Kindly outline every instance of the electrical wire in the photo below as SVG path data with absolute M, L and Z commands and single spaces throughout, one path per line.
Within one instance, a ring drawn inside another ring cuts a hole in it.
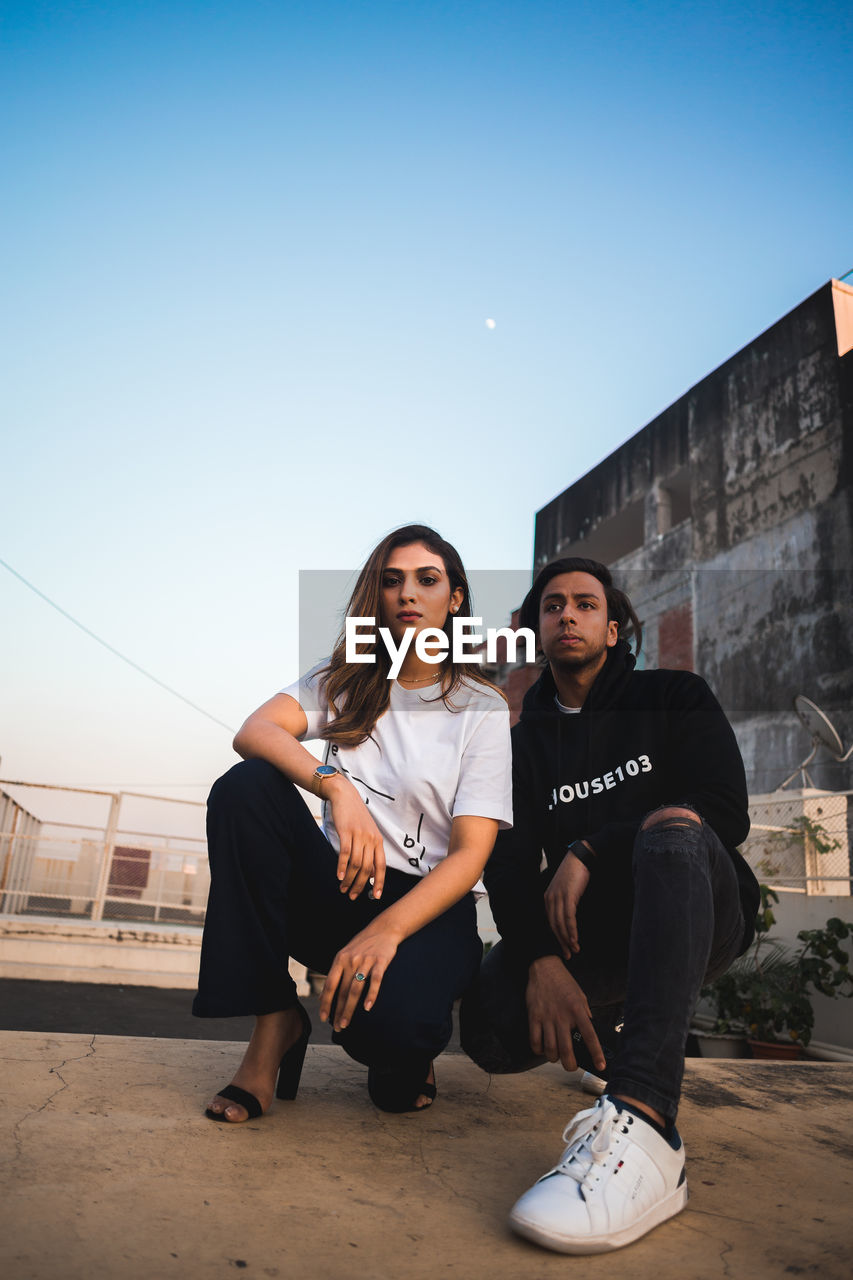
M 8 571 L 29 589 L 84 633 L 126 664 L 170 694 L 178 699 L 209 720 L 233 734 L 235 729 L 219 719 L 128 657 L 74 617 L 54 601 L 5 561 L 0 558 L 0 565 Z

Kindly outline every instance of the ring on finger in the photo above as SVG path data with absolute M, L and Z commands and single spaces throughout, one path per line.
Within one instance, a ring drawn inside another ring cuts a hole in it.
M 355 975 L 355 981 L 360 982 L 365 981 L 365 974 L 358 971 Z

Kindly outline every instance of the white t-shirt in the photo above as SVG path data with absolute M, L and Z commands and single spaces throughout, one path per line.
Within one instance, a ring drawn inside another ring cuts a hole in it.
M 496 819 L 501 829 L 512 826 L 511 752 L 508 708 L 501 694 L 482 685 L 465 683 L 451 696 L 453 711 L 440 698 L 437 685 L 424 690 L 408 690 L 395 681 L 391 682 L 390 705 L 374 726 L 371 738 L 355 748 L 326 743 L 325 761 L 337 767 L 356 787 L 382 835 L 387 866 L 422 877 L 446 856 L 454 816 L 470 815 Z M 309 721 L 303 739 L 314 739 L 330 720 L 328 706 L 319 689 L 319 673 L 328 665 L 326 659 L 282 692 L 296 699 Z M 327 802 L 322 809 L 323 831 L 336 851 L 340 847 Z M 473 890 L 480 895 L 485 891 L 480 881 Z

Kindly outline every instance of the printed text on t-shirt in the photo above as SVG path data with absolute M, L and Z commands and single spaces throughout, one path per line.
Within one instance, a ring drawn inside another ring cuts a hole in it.
M 558 803 L 571 804 L 575 798 L 585 800 L 590 794 L 599 794 L 614 787 L 630 778 L 652 771 L 652 763 L 648 755 L 644 754 L 635 759 L 630 759 L 622 765 L 617 765 L 615 769 L 589 780 L 577 781 L 573 784 L 564 784 L 557 788 L 552 788 L 548 810 L 552 810 Z

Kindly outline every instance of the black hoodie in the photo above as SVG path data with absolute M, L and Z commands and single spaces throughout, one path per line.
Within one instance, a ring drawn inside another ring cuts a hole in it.
M 682 803 L 693 808 L 712 828 L 734 859 L 747 926 L 742 949 L 748 947 L 759 902 L 758 882 L 737 849 L 749 833 L 748 800 L 743 763 L 733 731 L 707 683 L 693 673 L 670 670 L 637 671 L 628 645 L 620 639 L 612 648 L 579 713 L 567 715 L 556 706 L 556 687 L 549 667 L 526 695 L 519 723 L 513 729 L 513 828 L 500 833 L 484 877 L 499 934 L 528 960 L 562 951 L 547 923 L 542 896 L 572 841 L 584 838 L 597 855 L 592 876 L 629 879 L 633 844 L 640 822 L 654 808 Z M 542 851 L 548 867 L 540 871 Z

